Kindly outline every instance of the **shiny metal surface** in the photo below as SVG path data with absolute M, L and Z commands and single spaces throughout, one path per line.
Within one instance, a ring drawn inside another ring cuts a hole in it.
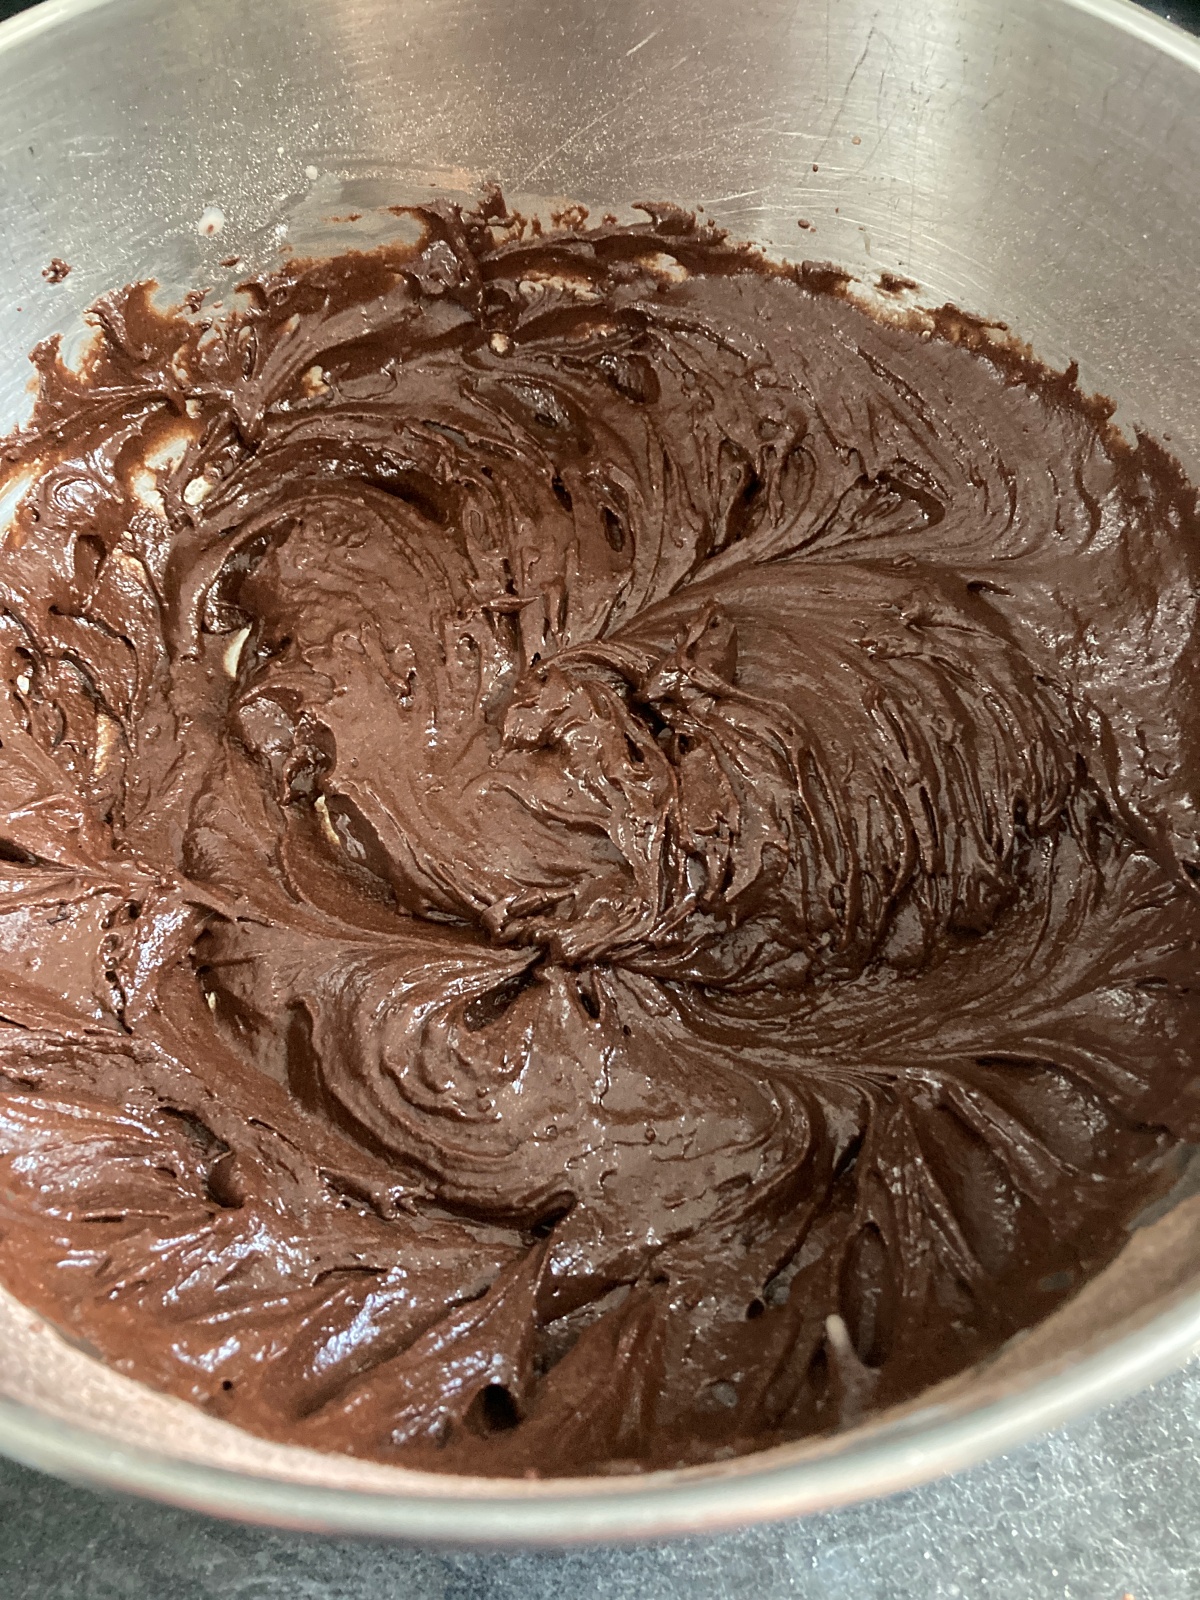
M 0 29 L 0 419 L 21 413 L 28 348 L 47 333 L 81 331 L 80 312 L 100 290 L 148 274 L 168 289 L 233 281 L 223 257 L 261 264 L 288 241 L 303 250 L 372 240 L 387 223 L 377 207 L 427 189 L 467 191 L 488 175 L 545 212 L 557 196 L 612 209 L 652 195 L 687 201 L 777 253 L 835 260 L 866 279 L 886 268 L 918 280 L 924 296 L 1002 319 L 1050 361 L 1079 360 L 1085 383 L 1118 397 L 1123 418 L 1166 436 L 1193 469 L 1200 464 L 1200 47 L 1120 0 L 654 0 L 194 0 L 53 0 Z M 1118 1266 L 1083 1314 L 1019 1346 L 997 1369 L 905 1417 L 713 1468 L 639 1478 L 520 1484 L 430 1477 L 262 1443 L 118 1377 L 71 1347 L 6 1296 L 0 1311 L 0 1448 L 27 1462 L 225 1514 L 289 1525 L 491 1543 L 647 1536 L 825 1508 L 910 1485 L 981 1458 L 1153 1379 L 1200 1345 L 1200 1250 L 1191 1209 L 1152 1258 Z M 63 285 L 42 279 L 51 256 L 72 265 Z

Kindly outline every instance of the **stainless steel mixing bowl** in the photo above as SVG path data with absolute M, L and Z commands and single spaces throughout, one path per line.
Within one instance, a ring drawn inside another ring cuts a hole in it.
M 0 27 L 0 423 L 22 411 L 30 346 L 51 331 L 81 331 L 80 311 L 104 287 L 152 274 L 169 290 L 232 280 L 221 258 L 263 263 L 287 241 L 308 250 L 375 238 L 394 222 L 380 206 L 430 189 L 468 191 L 488 175 L 547 211 L 557 195 L 608 209 L 650 196 L 686 201 L 779 254 L 836 260 L 869 282 L 884 268 L 917 280 L 923 293 L 1005 321 L 1050 361 L 1079 360 L 1084 383 L 1120 398 L 1122 419 L 1165 436 L 1195 472 L 1200 458 L 1200 44 L 1118 0 L 534 0 L 54 0 Z M 462 1541 L 543 1542 L 656 1535 L 814 1510 L 894 1490 L 968 1464 L 1156 1378 L 1200 1346 L 1200 1200 L 1185 1200 L 1135 1237 L 1119 1262 L 1047 1325 L 1016 1341 L 989 1367 L 855 1431 L 701 1469 L 628 1478 L 517 1483 L 430 1476 L 267 1444 L 110 1372 L 6 1295 L 0 1298 L 0 1448 L 33 1465 L 232 1516 L 289 1525 Z M 53 256 L 73 268 L 58 286 L 41 276 Z

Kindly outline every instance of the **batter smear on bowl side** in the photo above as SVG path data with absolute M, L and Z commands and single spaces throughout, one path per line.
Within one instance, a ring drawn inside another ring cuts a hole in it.
M 1164 450 L 1117 436 L 1106 407 L 950 310 L 896 326 L 851 303 L 836 273 L 774 266 L 669 206 L 648 206 L 646 223 L 532 231 L 492 192 L 471 212 L 440 201 L 420 211 L 421 243 L 283 267 L 224 318 L 158 312 L 143 284 L 97 302 L 98 344 L 78 375 L 44 345 L 34 420 L 0 447 L 10 481 L 29 474 L 0 568 L 0 1277 L 9 1290 L 126 1372 L 268 1437 L 425 1468 L 503 1474 L 611 1471 L 707 1461 L 854 1422 L 982 1358 L 1066 1299 L 1114 1254 L 1200 1129 L 1197 496 Z

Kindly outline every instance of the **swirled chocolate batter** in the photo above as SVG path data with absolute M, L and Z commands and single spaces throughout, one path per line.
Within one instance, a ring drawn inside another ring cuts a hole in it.
M 1200 1135 L 1198 537 L 1194 493 L 1158 446 L 1119 439 L 1103 407 L 951 312 L 898 327 L 859 310 L 826 274 L 772 267 L 666 206 L 643 223 L 530 231 L 492 194 L 475 213 L 430 205 L 420 245 L 294 266 L 251 283 L 236 315 L 161 315 L 137 286 L 94 307 L 100 341 L 81 376 L 43 347 L 36 417 L 5 449 L 10 471 L 33 470 L 1 567 L 0 1276 L 12 1290 L 125 1371 L 267 1436 L 430 1468 L 499 1474 L 591 1472 L 708 1460 L 848 1423 L 962 1368 L 1049 1312 L 1114 1253 L 1182 1141 Z

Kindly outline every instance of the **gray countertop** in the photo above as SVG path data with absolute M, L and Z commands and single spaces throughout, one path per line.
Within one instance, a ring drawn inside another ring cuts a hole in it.
M 71 1486 L 0 1459 L 0 1600 L 557 1600 L 564 1594 L 580 1600 L 782 1600 L 1093 1600 L 1200 1600 L 1200 1366 L 1200 1360 L 1150 1390 L 968 1473 L 893 1498 L 803 1521 L 657 1546 L 558 1553 L 454 1553 L 278 1533 L 221 1523 L 193 1514 Z M 1200 33 L 1200 0 L 1166 0 L 1150 8 Z M 0 19 L 21 8 L 20 0 L 0 0 Z
M 552 1553 L 454 1553 L 262 1531 L 73 1487 L 0 1462 L 0 1600 L 559 1600 L 563 1594 L 585 1600 L 782 1600 L 841 1600 L 1195 1600 L 1200 1594 L 1200 1361 L 1130 1400 L 965 1474 L 893 1498 L 817 1518 L 665 1545 Z

